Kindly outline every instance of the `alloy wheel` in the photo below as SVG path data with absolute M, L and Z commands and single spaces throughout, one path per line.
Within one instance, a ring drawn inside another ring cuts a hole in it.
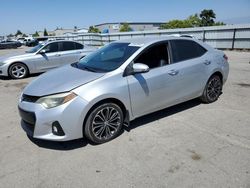
M 17 64 L 18 65 L 14 65 L 11 69 L 11 73 L 14 78 L 22 78 L 27 74 L 27 70 L 23 65 Z
M 222 84 L 220 78 L 218 76 L 214 76 L 213 78 L 209 80 L 207 87 L 207 96 L 209 100 L 209 101 L 213 101 L 218 100 L 216 99 L 220 96 L 222 89 Z
M 111 138 L 119 129 L 122 122 L 122 120 L 121 115 L 119 111 L 113 107 L 109 106 L 108 106 L 99 110 L 94 117 L 92 123 L 92 131 L 95 137 L 101 140 L 107 140 Z

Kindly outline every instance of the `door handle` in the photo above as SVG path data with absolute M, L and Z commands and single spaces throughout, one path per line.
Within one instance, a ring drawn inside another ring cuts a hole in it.
M 169 75 L 174 76 L 178 74 L 180 72 L 177 70 L 170 70 L 172 71 L 168 72 Z
M 206 65 L 210 65 L 211 63 L 211 61 L 207 60 L 203 63 Z
M 61 56 L 61 54 L 56 54 L 57 57 Z

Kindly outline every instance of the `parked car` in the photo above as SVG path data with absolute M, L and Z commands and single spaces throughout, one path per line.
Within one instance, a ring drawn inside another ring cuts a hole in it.
M 24 37 L 20 37 L 16 40 L 19 42 L 23 45 L 24 43 L 25 38 Z
M 38 40 L 39 44 L 41 44 L 47 42 L 48 38 L 49 37 L 37 37 L 36 39 Z
M 29 47 L 33 47 L 39 44 L 38 40 L 37 39 L 34 39 L 27 41 L 25 45 Z
M 79 61 L 83 57 L 89 53 L 94 52 L 95 48 L 88 46 L 86 46 L 80 43 L 72 41 L 68 41 L 59 41 L 49 42 L 44 44 L 40 44 L 30 50 L 26 54 L 15 56 L 10 57 L 0 60 L 0 76 L 9 76 L 14 79 L 18 79 L 23 78 L 33 73 L 38 73 L 43 72 L 66 64 L 70 64 Z
M 25 39 L 23 41 L 23 45 L 27 46 L 28 43 L 34 40 L 34 38 L 32 37 L 25 37 Z
M 58 141 L 65 141 L 85 137 L 95 143 L 104 143 L 116 137 L 124 126 L 129 126 L 129 121 L 149 113 L 189 100 L 199 97 L 204 103 L 211 103 L 217 100 L 221 94 L 223 85 L 227 79 L 229 71 L 229 67 L 226 56 L 222 51 L 216 50 L 200 41 L 191 38 L 177 37 L 165 37 L 163 38 L 141 38 L 124 40 L 111 43 L 91 54 L 83 58 L 80 62 L 67 65 L 44 74 L 29 84 L 24 90 L 21 96 L 18 106 L 22 122 L 23 129 L 31 136 L 35 138 Z
M 21 46 L 22 44 L 20 42 L 16 41 L 8 40 L 3 40 L 5 41 L 1 41 L 0 44 L 0 49 L 6 49 L 17 48 Z

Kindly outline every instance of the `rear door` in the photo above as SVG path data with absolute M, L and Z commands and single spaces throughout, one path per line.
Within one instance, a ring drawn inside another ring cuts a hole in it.
M 180 101 L 184 101 L 191 98 L 197 97 L 202 91 L 207 78 L 206 73 L 206 67 L 210 62 L 206 54 L 207 50 L 193 40 L 178 39 L 180 40 L 170 40 L 172 59 L 172 66 L 174 67 L 170 69 L 174 71 L 178 74 L 172 76 L 178 77 L 179 82 L 176 86 L 176 91 L 180 91 L 175 93 L 175 98 L 176 102 Z
M 60 65 L 70 64 L 73 63 L 77 62 L 81 58 L 81 54 L 82 50 L 83 46 L 80 44 L 75 42 L 69 41 L 64 41 L 66 42 L 61 42 L 59 43 L 60 59 L 61 57 Z M 82 48 L 80 48 L 81 46 Z

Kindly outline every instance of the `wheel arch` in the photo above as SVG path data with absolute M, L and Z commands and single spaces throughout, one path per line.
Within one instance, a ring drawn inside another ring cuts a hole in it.
M 223 74 L 219 71 L 218 70 L 216 71 L 210 76 L 208 80 L 213 76 L 215 75 L 219 76 L 222 82 L 223 82 Z

